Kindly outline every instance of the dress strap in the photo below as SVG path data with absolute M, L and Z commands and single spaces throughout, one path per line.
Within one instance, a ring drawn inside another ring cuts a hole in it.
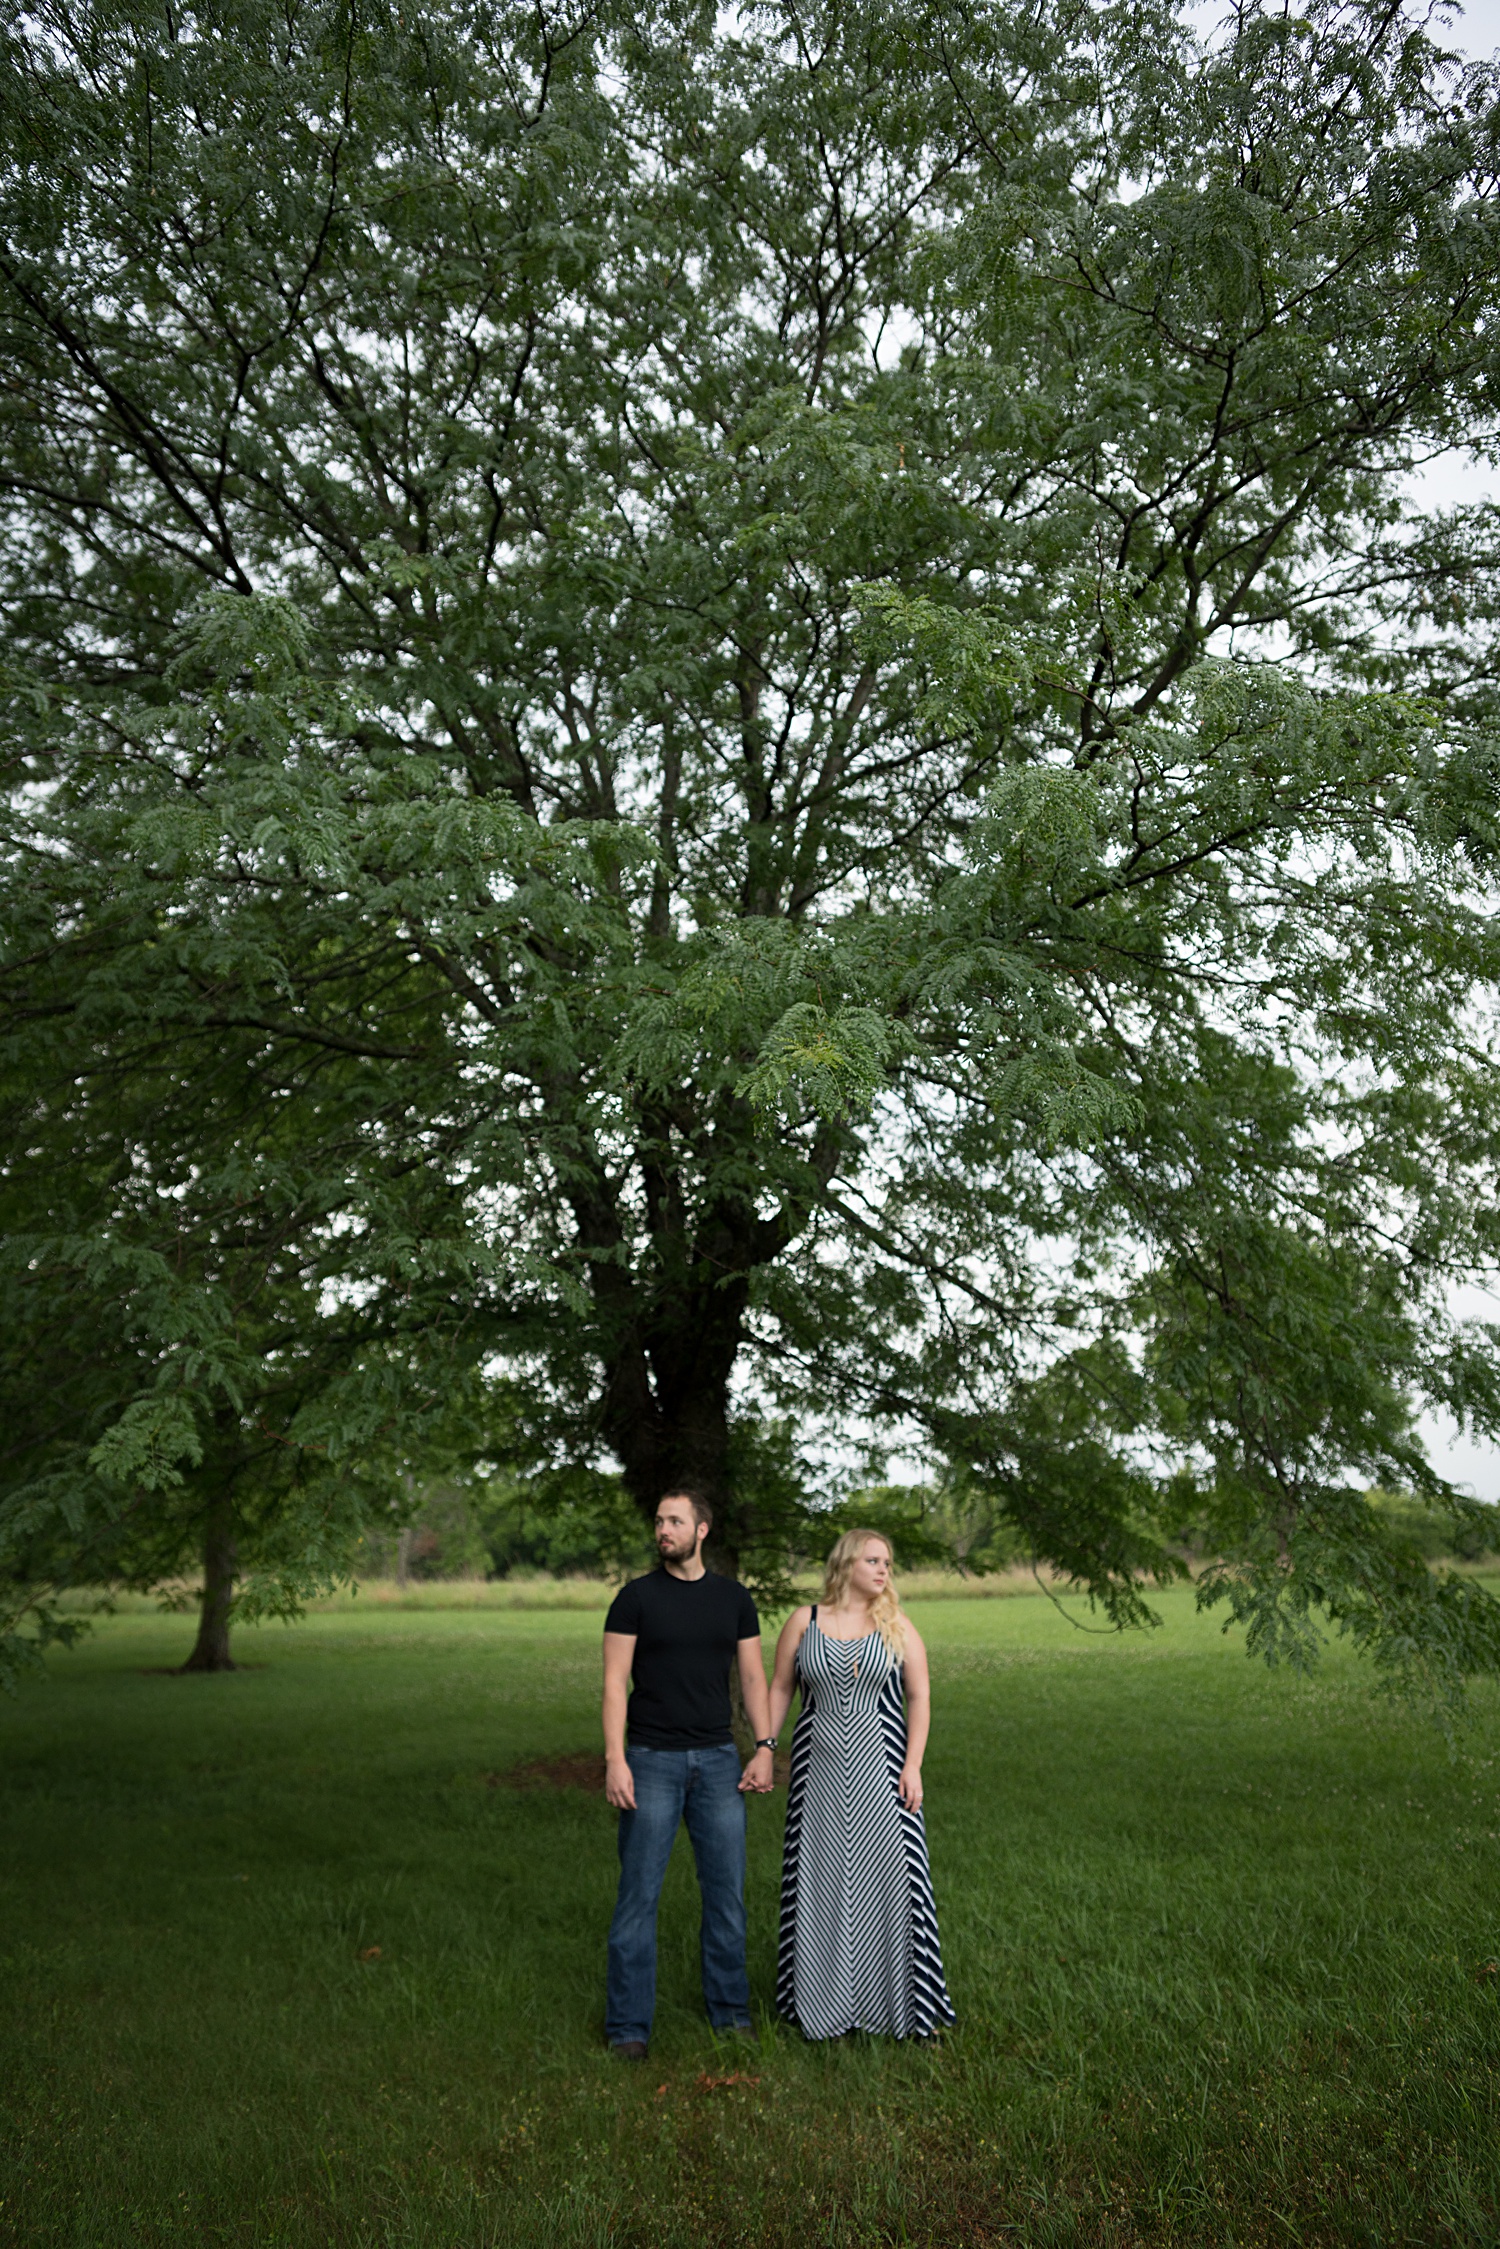
M 809 1623 L 816 1623 L 818 1606 L 817 1602 L 811 1605 Z

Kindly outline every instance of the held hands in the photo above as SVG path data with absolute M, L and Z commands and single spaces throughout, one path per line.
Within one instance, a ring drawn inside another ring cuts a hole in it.
M 898 1791 L 901 1802 L 908 1811 L 915 1812 L 921 1808 L 924 1793 L 920 1766 L 909 1762 L 903 1767 L 898 1786 Z
M 738 1786 L 742 1793 L 770 1793 L 775 1790 L 773 1753 L 768 1749 L 758 1749 L 744 1769 Z
M 617 1810 L 636 1810 L 636 1801 L 633 1774 L 625 1758 L 607 1758 L 606 1763 L 605 1792 L 608 1803 Z

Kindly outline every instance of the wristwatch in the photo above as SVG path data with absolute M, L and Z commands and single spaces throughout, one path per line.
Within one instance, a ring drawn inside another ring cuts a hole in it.
M 757 1749 L 766 1749 L 774 1752 L 778 1745 L 778 1736 L 757 1738 L 755 1745 Z

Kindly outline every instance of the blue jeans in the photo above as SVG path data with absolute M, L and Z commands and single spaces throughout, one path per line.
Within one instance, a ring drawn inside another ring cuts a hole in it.
M 711 2024 L 719 2028 L 750 2021 L 745 1912 L 746 1820 L 739 1756 L 731 1743 L 678 1752 L 630 1746 L 626 1756 L 634 1778 L 636 1809 L 619 1816 L 620 1885 L 609 1936 L 606 2035 L 611 2044 L 649 2039 L 655 2004 L 657 1909 L 678 1823 L 686 1822 L 694 1853 L 702 1901 L 701 1956 L 704 1998 Z

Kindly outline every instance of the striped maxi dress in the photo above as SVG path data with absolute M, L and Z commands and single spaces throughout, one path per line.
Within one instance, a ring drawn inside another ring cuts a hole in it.
M 955 2019 L 944 1978 L 923 1819 L 900 1804 L 898 1787 L 907 1741 L 901 1664 L 875 1632 L 854 1643 L 831 1639 L 819 1629 L 815 1606 L 797 1656 L 796 1675 L 803 1703 L 793 1738 L 781 1901 L 777 2007 L 810 2038 L 836 2037 L 852 2030 L 923 2038 Z

